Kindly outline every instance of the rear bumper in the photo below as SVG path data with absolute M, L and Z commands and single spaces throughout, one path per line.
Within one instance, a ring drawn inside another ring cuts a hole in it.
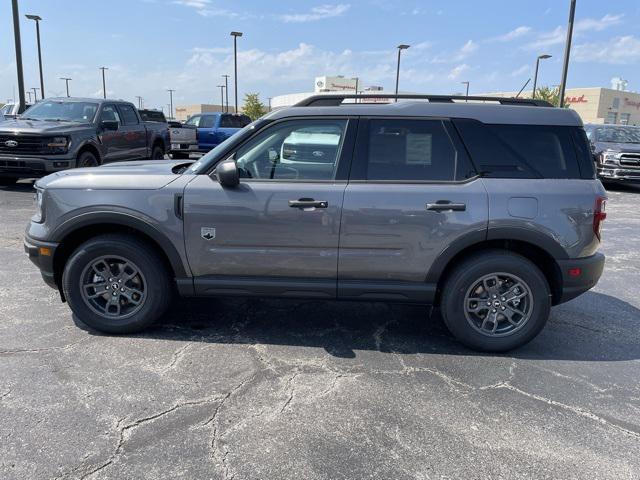
M 46 284 L 53 288 L 58 289 L 55 279 L 53 262 L 55 251 L 58 247 L 59 243 L 47 242 L 33 239 L 25 235 L 24 244 L 24 251 L 28 254 L 29 258 L 40 270 L 42 277 Z
M 33 156 L 14 156 L 0 155 L 0 175 L 3 176 L 19 178 L 32 177 L 40 177 L 62 170 L 75 167 L 75 158 L 62 156 L 43 157 Z
M 601 253 L 597 253 L 589 257 L 566 260 L 558 260 L 558 264 L 561 270 L 562 278 L 562 292 L 558 304 L 566 302 L 584 293 L 594 287 L 600 279 L 605 263 L 605 256 Z M 577 269 L 579 269 L 580 274 L 576 275 Z

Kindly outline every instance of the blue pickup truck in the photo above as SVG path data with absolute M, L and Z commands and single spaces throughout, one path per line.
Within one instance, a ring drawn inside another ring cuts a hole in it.
M 250 123 L 251 119 L 247 115 L 216 112 L 214 113 L 204 113 L 193 115 L 183 124 L 170 123 L 170 130 L 171 144 L 170 153 L 173 158 L 188 158 L 190 153 L 206 153 Z

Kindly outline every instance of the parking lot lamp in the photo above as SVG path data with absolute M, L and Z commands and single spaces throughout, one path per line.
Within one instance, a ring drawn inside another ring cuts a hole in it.
M 552 57 L 551 55 L 547 54 L 542 54 L 537 57 L 534 76 L 533 87 L 532 95 L 532 99 L 535 99 L 536 90 L 537 84 L 537 80 L 539 67 L 539 63 L 541 59 L 547 59 Z
M 229 34 L 234 37 L 234 82 L 235 104 L 235 112 L 233 113 L 238 113 L 238 85 L 237 62 L 237 38 L 242 36 L 244 34 L 241 32 L 233 31 Z
M 268 111 L 270 112 L 272 109 L 271 105 L 272 97 L 268 97 Z
M 142 98 L 143 97 L 139 96 L 134 97 L 138 99 L 138 109 L 141 109 L 142 107 Z
M 31 97 L 32 93 L 31 91 L 26 91 L 26 93 L 28 97 L 28 102 L 31 103 L 32 103 Z
M 69 81 L 73 79 L 72 78 L 66 77 L 59 77 L 59 79 L 64 80 L 66 84 L 66 91 L 67 97 L 70 97 L 69 90 Z
M 561 109 L 564 105 L 565 99 L 565 93 L 569 62 L 572 38 L 576 4 L 576 0 L 571 0 L 569 17 L 565 47 L 562 75 L 559 92 L 559 106 Z
M 34 96 L 34 102 L 37 102 L 38 100 L 38 98 L 37 91 L 41 89 L 34 87 L 30 90 L 33 90 Z
M 43 19 L 37 15 L 31 15 L 27 14 L 26 17 L 27 18 L 35 21 L 36 25 L 37 43 L 38 56 L 39 68 L 40 82 L 41 88 L 40 86 L 41 95 L 44 100 L 45 94 L 43 76 L 42 60 L 41 51 L 40 33 L 39 26 L 39 21 Z
M 460 83 L 466 85 L 466 92 L 465 96 L 468 97 L 469 95 L 469 88 L 470 82 L 468 81 L 464 81 Z
M 169 116 L 172 120 L 174 118 L 173 115 L 173 101 L 172 96 L 174 91 L 175 93 L 175 89 L 167 89 L 167 92 L 168 90 L 170 97 L 169 112 Z
M 220 88 L 221 100 L 221 112 L 225 112 L 224 101 L 224 93 L 225 85 L 219 85 L 216 87 Z
M 395 87 L 395 93 L 396 97 L 395 100 L 397 103 L 398 97 L 397 99 L 399 85 L 400 63 L 401 55 L 401 51 L 410 47 L 410 45 L 403 44 L 399 44 L 397 48 L 398 48 L 397 63 L 396 82 Z
M 226 102 L 225 112 L 228 113 L 229 111 L 229 107 L 228 88 L 228 81 L 229 75 L 227 74 L 225 74 L 221 76 L 225 78 L 225 93 L 226 99 L 225 104 Z
M 103 66 L 104 67 L 99 67 L 99 68 L 102 72 L 103 94 L 103 98 L 106 99 L 106 89 L 105 74 L 105 70 L 108 70 L 108 68 Z
M 18 113 L 22 113 L 25 106 L 25 95 L 23 73 L 20 28 L 19 25 L 19 13 L 18 0 L 12 0 L 12 10 L 14 35 L 16 62 L 18 86 L 19 104 Z

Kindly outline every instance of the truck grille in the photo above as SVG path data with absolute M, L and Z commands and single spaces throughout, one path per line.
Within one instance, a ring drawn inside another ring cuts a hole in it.
M 622 165 L 629 166 L 633 166 L 640 167 L 640 153 L 622 153 L 620 156 L 620 164 Z
M 0 153 L 5 154 L 13 154 L 17 155 L 26 154 L 38 154 L 47 153 L 47 144 L 50 140 L 49 138 L 35 135 L 14 135 L 0 134 Z M 12 141 L 18 144 L 14 146 L 10 146 Z

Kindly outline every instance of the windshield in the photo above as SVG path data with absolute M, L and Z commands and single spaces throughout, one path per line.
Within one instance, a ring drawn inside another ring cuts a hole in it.
M 597 129 L 596 136 L 597 141 L 608 143 L 640 143 L 640 128 L 624 127 L 605 127 Z
M 251 123 L 219 144 L 190 166 L 190 168 L 185 172 L 194 174 L 203 173 L 211 164 L 212 159 L 216 158 L 234 144 L 249 136 L 254 131 L 257 126 L 261 125 L 263 120 L 259 119 Z
M 98 103 L 88 102 L 74 102 L 47 100 L 38 103 L 27 110 L 20 118 L 35 120 L 62 121 L 69 121 L 83 123 L 88 123 L 92 122 L 98 109 Z

